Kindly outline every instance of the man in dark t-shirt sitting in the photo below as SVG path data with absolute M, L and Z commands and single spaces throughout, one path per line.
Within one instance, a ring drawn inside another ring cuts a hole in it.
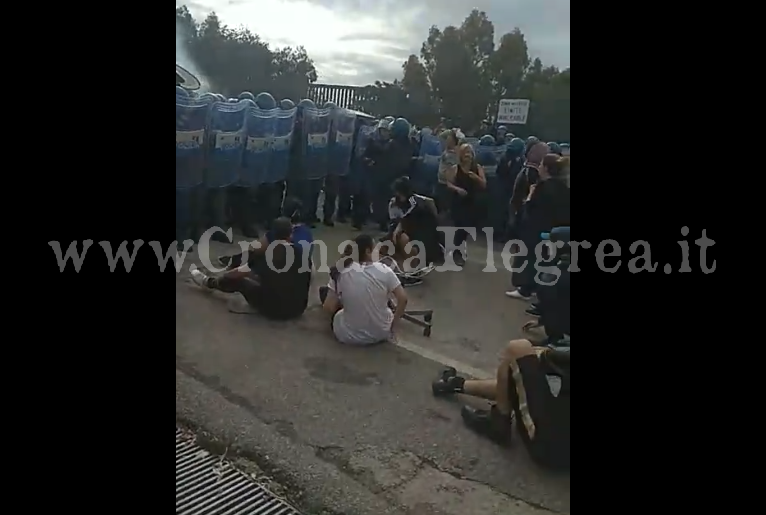
M 241 293 L 249 305 L 267 318 L 281 320 L 296 318 L 302 315 L 307 306 L 311 275 L 311 269 L 303 264 L 303 247 L 291 243 L 292 225 L 289 218 L 280 218 L 274 221 L 273 230 L 273 240 L 267 248 L 254 249 L 249 254 L 248 262 L 217 277 L 208 276 L 199 269 L 192 270 L 192 280 L 200 286 L 229 293 Z

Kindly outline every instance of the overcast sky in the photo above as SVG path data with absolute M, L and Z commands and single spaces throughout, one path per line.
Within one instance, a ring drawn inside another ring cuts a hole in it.
M 186 5 L 200 22 L 208 12 L 215 11 L 225 24 L 232 26 L 245 26 L 275 47 L 303 45 L 316 64 L 320 83 L 363 85 L 379 80 L 391 80 L 401 77 L 401 65 L 411 53 L 418 54 L 430 26 L 459 25 L 473 7 L 486 11 L 495 26 L 496 38 L 518 26 L 526 36 L 532 57 L 540 57 L 546 65 L 565 67 L 570 65 L 570 0 L 474 0 L 470 3 L 454 0 L 202 0 L 188 1 L 176 0 L 176 5 Z

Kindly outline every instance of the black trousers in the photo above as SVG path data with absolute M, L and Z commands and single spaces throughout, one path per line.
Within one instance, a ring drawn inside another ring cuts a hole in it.
M 226 293 L 241 293 L 249 305 L 257 309 L 261 307 L 265 301 L 263 293 L 263 288 L 257 280 L 257 276 L 247 277 L 233 277 L 225 275 L 221 277 L 212 279 L 211 287 Z
M 337 217 L 339 220 L 343 220 L 350 216 L 352 212 L 352 202 L 351 179 L 348 175 L 338 177 L 338 198 Z
M 340 183 L 340 178 L 336 175 L 327 175 L 324 180 L 324 189 L 323 218 L 326 221 L 332 221 L 335 215 Z
M 475 199 L 468 196 L 464 197 L 454 194 L 451 210 L 451 215 L 455 227 L 475 228 L 480 221 L 479 219 L 480 208 L 475 203 Z M 460 229 L 455 233 L 454 244 L 457 247 L 461 246 L 467 239 L 469 235 L 468 231 L 464 229 Z

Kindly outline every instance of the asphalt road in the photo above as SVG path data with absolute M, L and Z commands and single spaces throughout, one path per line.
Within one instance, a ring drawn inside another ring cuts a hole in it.
M 176 418 L 208 432 L 235 451 L 249 457 L 286 484 L 309 513 L 359 514 L 466 515 L 521 515 L 569 511 L 569 477 L 553 475 L 532 465 L 519 439 L 506 451 L 466 430 L 459 416 L 460 402 L 483 402 L 464 398 L 452 400 L 434 399 L 429 386 L 446 362 L 474 375 L 494 376 L 498 355 L 508 340 L 521 336 L 525 304 L 503 297 L 509 281 L 509 272 L 484 273 L 486 249 L 474 244 L 464 271 L 431 274 L 424 285 L 408 289 L 411 308 L 427 307 L 435 310 L 432 338 L 424 338 L 416 327 L 404 322 L 399 344 L 360 349 L 343 346 L 332 340 L 315 291 L 328 280 L 324 274 L 315 275 L 312 305 L 301 320 L 291 323 L 272 323 L 256 315 L 236 314 L 242 303 L 236 296 L 201 291 L 189 282 L 185 264 L 176 284 Z M 316 231 L 331 249 L 355 233 L 344 227 Z M 223 254 L 237 249 L 235 245 L 213 244 L 212 254 Z M 189 256 L 186 263 L 199 262 L 197 256 Z

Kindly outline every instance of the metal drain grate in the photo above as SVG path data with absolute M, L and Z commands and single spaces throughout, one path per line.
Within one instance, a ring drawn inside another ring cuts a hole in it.
M 298 511 L 277 497 L 250 477 L 232 466 L 229 462 L 202 449 L 177 428 L 176 437 L 176 515 L 301 515 Z

